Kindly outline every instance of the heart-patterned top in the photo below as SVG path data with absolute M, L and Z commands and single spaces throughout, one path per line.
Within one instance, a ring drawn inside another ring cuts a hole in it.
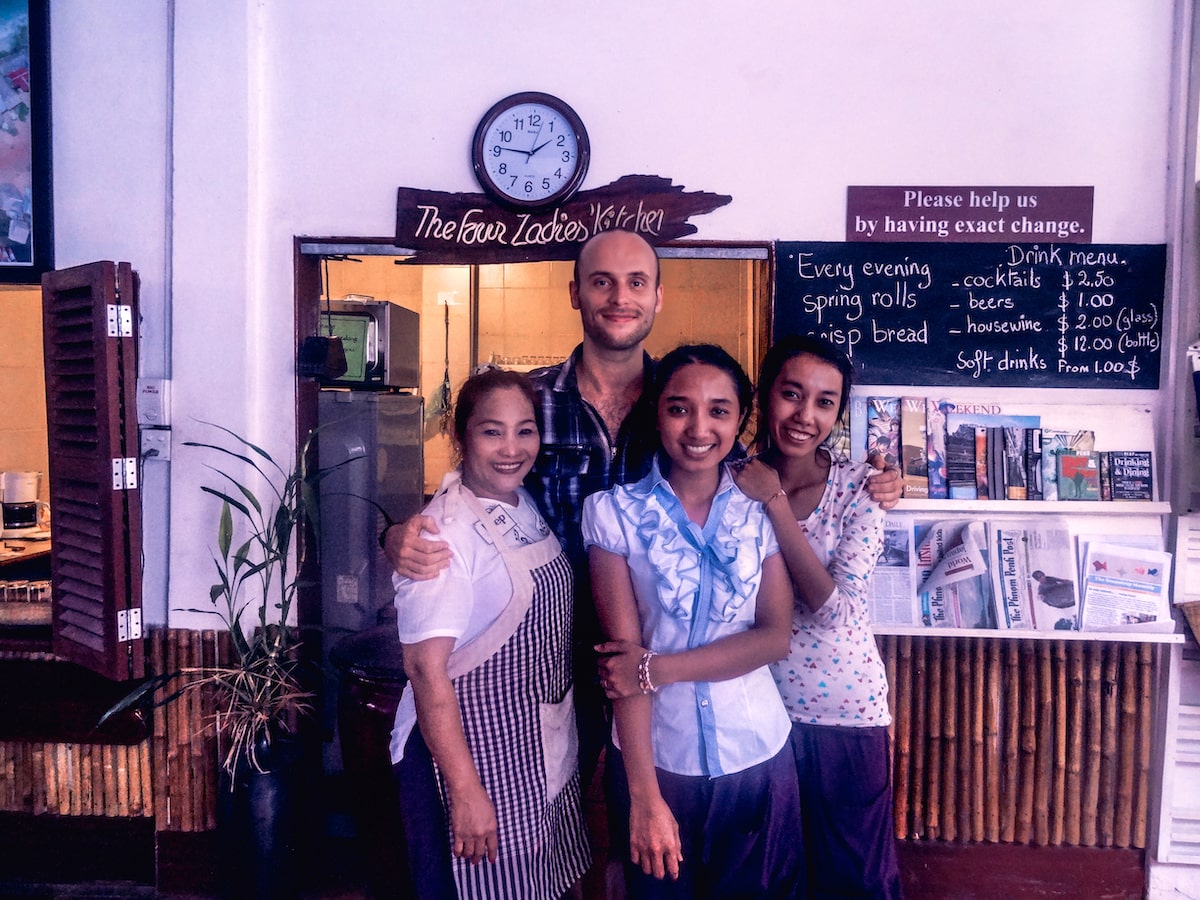
M 871 626 L 866 588 L 882 549 L 883 532 L 882 511 L 871 499 L 865 482 L 873 470 L 863 463 L 833 461 L 821 500 L 802 525 L 809 543 L 835 582 L 834 592 L 815 614 L 798 599 L 794 612 L 789 656 L 771 667 L 791 720 L 801 723 L 863 727 L 888 725 L 891 720 L 886 675 Z

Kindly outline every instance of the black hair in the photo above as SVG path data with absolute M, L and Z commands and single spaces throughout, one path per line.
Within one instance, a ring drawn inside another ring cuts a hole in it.
M 853 382 L 854 367 L 848 356 L 834 344 L 823 338 L 812 335 L 788 335 L 778 340 L 767 352 L 761 364 L 757 392 L 758 421 L 754 444 L 759 453 L 769 447 L 770 433 L 767 413 L 770 395 L 786 363 L 795 357 L 807 354 L 831 365 L 842 375 L 842 385 L 838 409 L 838 421 L 831 435 L 840 427 L 844 427 L 844 419 Z
M 535 414 L 538 406 L 537 399 L 533 386 L 526 374 L 497 367 L 486 367 L 475 372 L 460 387 L 454 407 L 453 427 L 455 440 L 460 447 L 464 445 L 469 419 L 480 402 L 493 391 L 500 389 L 514 388 L 519 390 L 529 402 Z
M 666 354 L 656 365 L 651 400 L 655 409 L 670 378 L 681 369 L 692 364 L 705 364 L 718 369 L 729 375 L 735 386 L 739 405 L 739 436 L 746 423 L 752 410 L 754 390 L 752 383 L 742 367 L 729 353 L 719 346 L 711 344 L 690 344 L 679 346 Z
M 661 283 L 661 261 L 653 245 L 643 236 L 627 229 L 609 229 L 607 230 L 599 231 L 592 235 L 579 247 L 574 263 L 572 280 L 578 285 L 580 278 L 579 262 L 589 245 L 602 235 L 614 232 L 621 232 L 633 235 L 643 240 L 650 249 L 655 259 L 655 288 L 659 287 Z

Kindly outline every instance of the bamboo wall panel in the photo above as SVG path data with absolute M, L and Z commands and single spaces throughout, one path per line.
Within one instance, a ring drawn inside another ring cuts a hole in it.
M 0 741 L 0 812 L 67 816 L 154 817 L 156 830 L 201 831 L 215 828 L 217 749 L 211 726 L 211 701 L 195 699 L 154 710 L 149 738 L 135 745 Z M 164 671 L 166 665 L 215 660 L 225 635 L 212 632 L 154 630 L 149 634 L 151 671 Z
M 901 840 L 985 841 L 1145 849 L 1153 715 L 1153 647 L 1147 644 L 978 638 L 972 637 L 880 637 L 880 645 L 891 679 L 896 835 Z
M 149 772 L 149 740 L 133 746 L 11 741 L 0 742 L 0 811 L 43 815 L 144 817 L 153 815 L 153 810 L 147 806 L 143 792 L 144 773 Z
M 992 842 L 1142 848 L 1146 847 L 1153 715 L 1154 658 L 1152 645 L 1065 641 L 1038 642 L 992 638 L 886 636 L 879 639 L 891 687 L 896 832 L 899 839 Z M 154 817 L 157 831 L 207 831 L 215 827 L 219 751 L 213 731 L 211 698 L 196 698 L 155 710 L 149 738 L 136 746 L 0 742 L 0 811 L 57 815 Z M 229 653 L 224 633 L 152 630 L 148 655 L 154 672 L 179 664 L 216 662 Z

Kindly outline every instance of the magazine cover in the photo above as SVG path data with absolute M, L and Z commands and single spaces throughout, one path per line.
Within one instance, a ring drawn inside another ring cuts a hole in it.
M 866 425 L 868 400 L 864 397 L 852 393 L 849 402 L 849 429 L 850 459 L 859 462 L 865 462 L 867 457 L 866 447 L 867 443 Z
M 849 404 L 846 409 L 834 425 L 830 435 L 825 445 L 834 461 L 844 461 L 852 459 L 852 451 L 850 425 L 850 415 Z
M 987 426 L 986 431 L 986 454 L 988 470 L 988 499 L 997 500 L 1006 499 L 1007 460 L 1005 450 L 1005 428 L 1000 426 Z
M 929 497 L 929 474 L 927 452 L 927 422 L 925 397 L 902 397 L 900 427 L 901 449 L 901 468 L 903 479 L 903 497 L 925 499 Z
M 947 429 L 945 445 L 945 461 L 948 495 L 950 499 L 978 499 L 975 446 L 975 427 L 968 423 L 962 423 L 952 430 Z
M 1053 428 L 1042 428 L 1042 484 L 1043 500 L 1059 500 L 1057 479 L 1058 475 L 1058 454 L 1063 451 L 1094 451 L 1094 432 L 1090 430 L 1068 430 Z
M 974 425 L 975 433 L 975 454 L 977 499 L 992 499 L 992 493 L 990 483 L 991 476 L 990 463 L 988 455 L 988 426 Z
M 867 429 L 867 458 L 876 453 L 881 454 L 888 466 L 900 467 L 900 397 L 868 397 L 866 425 Z
M 1152 451 L 1109 451 L 1109 474 L 1111 486 L 1111 500 L 1153 500 Z
M 1034 429 L 1007 426 L 1003 430 L 1004 479 L 1005 489 L 1005 498 L 1009 500 L 1028 500 L 1028 489 L 1026 471 L 1026 449 L 1027 433 Z
M 947 407 L 951 405 L 944 401 L 938 401 L 928 397 L 926 404 L 926 442 L 928 493 L 929 499 L 945 499 L 949 497 L 949 490 L 946 443 L 947 439 L 946 422 Z
M 1099 457 L 1099 453 L 1095 451 L 1060 451 L 1057 456 L 1057 491 L 1059 500 L 1098 501 L 1101 495 Z
M 1027 499 L 1032 500 L 1044 500 L 1042 465 L 1043 443 L 1041 428 L 1025 429 L 1025 459 Z

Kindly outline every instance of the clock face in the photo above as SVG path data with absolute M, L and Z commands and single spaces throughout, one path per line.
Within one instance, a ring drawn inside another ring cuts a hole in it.
M 484 116 L 477 127 L 472 148 L 473 163 L 477 178 L 486 192 L 502 204 L 524 208 L 550 206 L 571 196 L 580 185 L 586 172 L 590 151 L 587 134 L 580 119 L 569 106 L 551 95 L 528 92 L 513 95 L 495 104 Z

